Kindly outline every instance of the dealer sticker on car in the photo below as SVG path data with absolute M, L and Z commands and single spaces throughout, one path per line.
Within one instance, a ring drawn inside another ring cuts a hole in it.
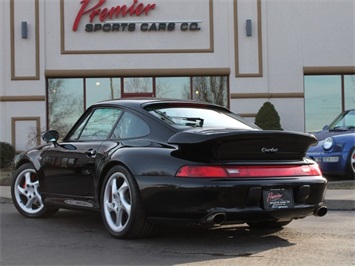
M 264 204 L 264 208 L 267 209 L 277 209 L 292 208 L 293 206 L 293 195 L 292 190 L 281 188 L 280 189 L 276 189 L 264 190 L 263 192 Z

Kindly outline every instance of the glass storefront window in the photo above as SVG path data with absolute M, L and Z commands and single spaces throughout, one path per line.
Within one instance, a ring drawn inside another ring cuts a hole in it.
M 120 78 L 87 78 L 85 79 L 86 91 L 86 107 L 88 107 L 95 103 L 100 101 L 112 99 L 116 99 L 121 97 L 121 93 Z
M 143 93 L 153 93 L 153 83 L 152 78 L 136 77 L 134 78 L 124 78 L 124 93 L 132 94 Z
M 50 129 L 58 129 L 63 137 L 67 134 L 70 129 L 86 108 L 99 101 L 128 97 L 137 97 L 141 96 L 146 97 L 172 98 L 181 99 L 194 99 L 213 103 L 228 107 L 228 80 L 227 76 L 210 76 L 192 77 L 188 76 L 186 77 L 140 77 L 104 78 L 100 77 L 92 78 L 73 78 L 47 79 L 48 83 L 48 124 Z
M 304 76 L 305 106 L 305 124 L 307 132 L 313 132 L 321 130 L 324 126 L 329 124 L 342 110 L 341 87 L 341 75 L 322 75 L 318 76 Z
M 190 99 L 190 93 L 191 89 L 190 82 L 190 78 L 188 77 L 170 77 L 166 78 L 156 78 L 156 97 L 161 98 L 171 98 L 186 99 Z
M 64 137 L 83 112 L 84 111 L 84 107 L 83 103 L 84 95 L 83 79 L 79 78 L 80 79 L 48 79 L 48 124 L 50 129 L 55 129 L 59 131 L 61 137 Z
M 355 75 L 345 75 L 344 78 L 344 87 L 345 105 L 345 110 L 350 109 L 355 109 Z
M 192 77 L 193 83 L 193 99 L 212 103 L 227 107 L 228 105 L 227 76 L 203 76 L 199 77 Z

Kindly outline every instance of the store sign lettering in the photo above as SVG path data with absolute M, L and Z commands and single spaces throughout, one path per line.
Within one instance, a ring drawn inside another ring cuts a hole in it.
M 173 31 L 178 28 L 182 31 L 200 31 L 199 21 L 167 22 L 136 22 L 132 23 L 128 22 L 108 21 L 109 20 L 113 20 L 128 16 L 132 17 L 135 16 L 139 17 L 142 15 L 146 15 L 146 16 L 156 8 L 156 4 L 154 3 L 147 4 L 139 3 L 139 0 L 131 0 L 134 2 L 129 5 L 124 4 L 111 7 L 101 7 L 105 4 L 106 0 L 97 0 L 97 2 L 89 7 L 92 0 L 81 0 L 81 7 L 75 19 L 72 29 L 73 31 L 77 31 L 80 23 L 83 18 L 88 17 L 89 21 L 85 26 L 85 32 L 97 32 L 101 31 L 106 32 L 114 32 L 127 31 L 132 32 L 138 29 L 145 32 L 148 31 Z M 94 23 L 94 19 L 98 19 L 101 23 Z
M 197 22 L 184 22 L 182 23 L 115 23 L 93 24 L 86 24 L 85 29 L 86 32 L 96 32 L 100 31 L 107 32 L 114 32 L 127 31 L 132 32 L 139 28 L 142 32 L 161 31 L 174 31 L 177 27 L 182 31 L 196 31 L 201 30 Z M 176 24 L 180 24 L 179 26 Z

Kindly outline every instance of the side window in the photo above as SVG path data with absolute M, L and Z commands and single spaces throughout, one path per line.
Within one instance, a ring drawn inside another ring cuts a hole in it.
M 355 127 L 355 112 L 353 111 L 349 112 L 345 117 L 345 126 L 349 128 L 351 128 Z
M 70 139 L 75 140 L 103 140 L 107 139 L 115 124 L 122 111 L 118 109 L 112 108 L 100 108 L 94 110 L 91 115 L 86 118 L 83 122 L 76 130 L 70 138 Z
M 128 138 L 135 138 L 144 136 L 150 133 L 150 129 L 149 127 L 142 119 L 135 115 L 127 112 L 125 112 L 122 116 L 119 122 L 113 132 L 112 137 L 113 139 Z

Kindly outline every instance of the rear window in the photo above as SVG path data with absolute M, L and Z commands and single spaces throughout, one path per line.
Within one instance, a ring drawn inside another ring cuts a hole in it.
M 199 128 L 207 127 L 229 128 L 240 129 L 244 129 L 259 128 L 253 124 L 246 121 L 240 117 L 235 114 L 226 111 L 222 109 L 217 109 L 194 107 L 175 107 L 165 107 L 159 108 L 159 106 L 145 108 L 152 114 L 168 124 L 177 127 L 201 127 Z

